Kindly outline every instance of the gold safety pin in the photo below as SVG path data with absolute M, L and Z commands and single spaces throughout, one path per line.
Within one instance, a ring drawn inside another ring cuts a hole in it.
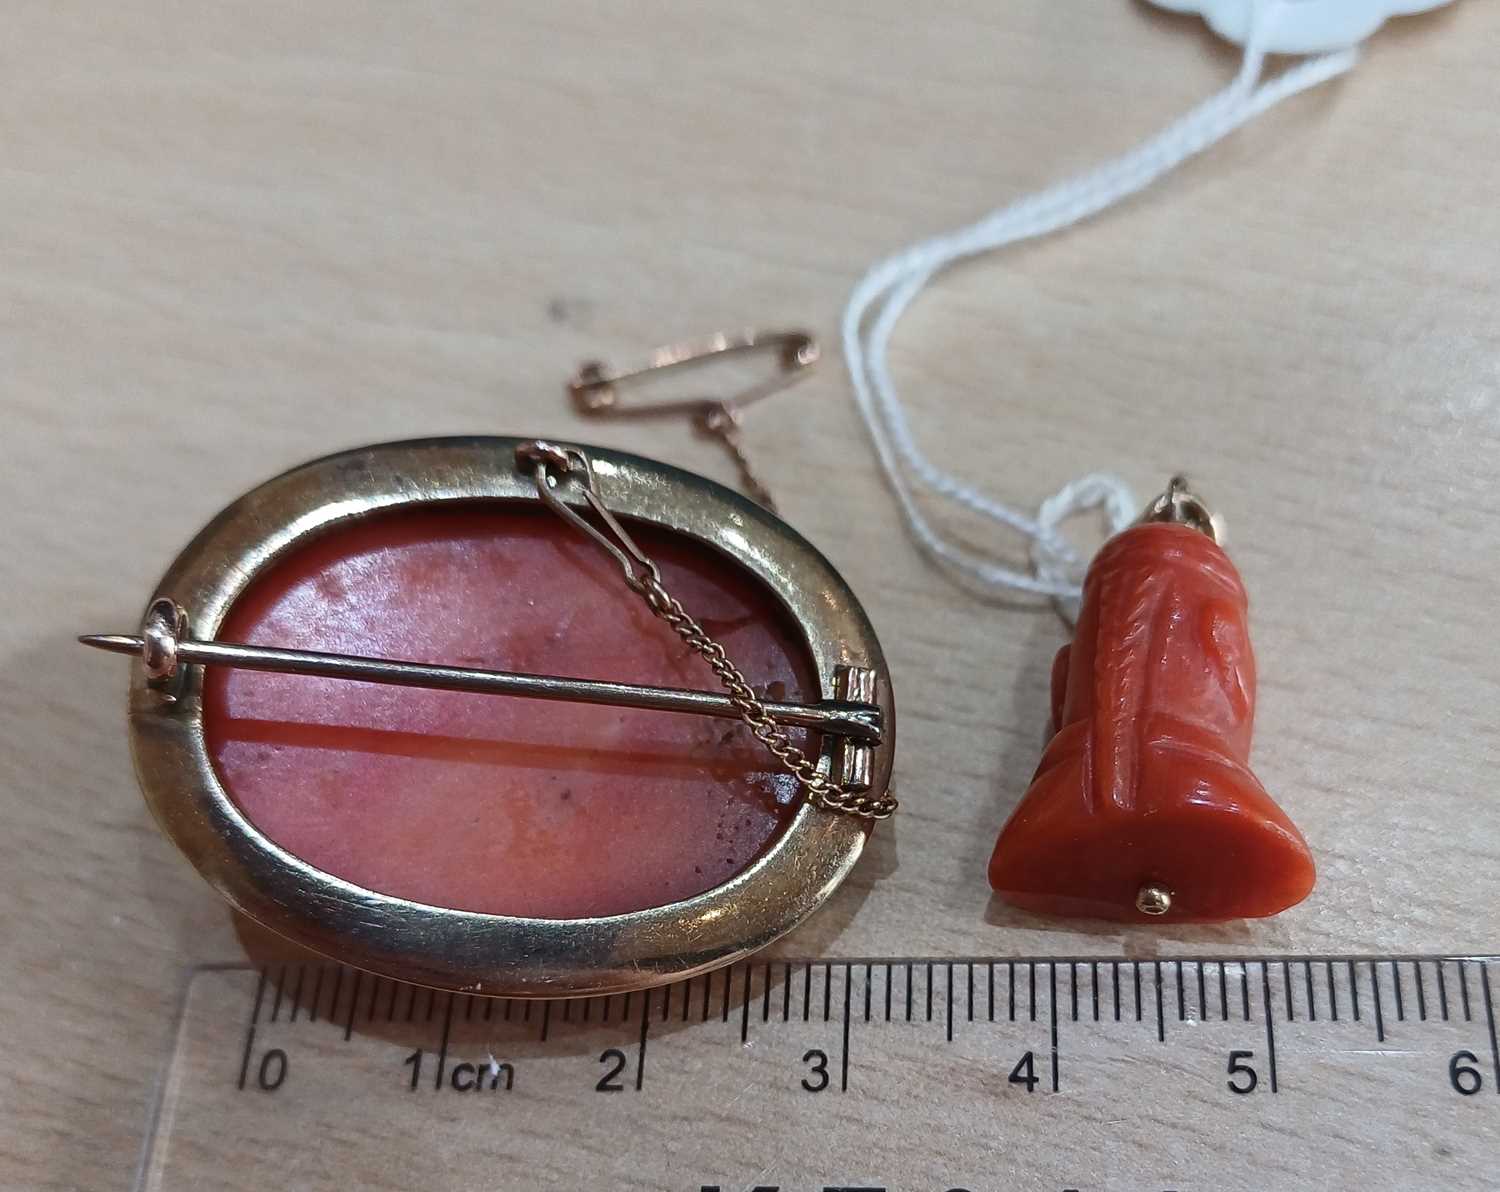
M 733 459 L 749 496 L 774 513 L 775 504 L 764 484 L 755 475 L 739 441 L 744 408 L 793 385 L 806 376 L 821 354 L 816 340 L 807 332 L 793 331 L 718 333 L 707 339 L 662 346 L 651 353 L 645 366 L 628 371 L 613 372 L 601 361 L 586 361 L 568 384 L 568 392 L 580 414 L 595 417 L 647 418 L 675 415 L 689 416 L 697 432 L 720 441 Z M 621 389 L 674 369 L 700 366 L 729 356 L 774 351 L 778 366 L 776 374 L 728 398 L 693 398 L 634 403 L 621 400 Z

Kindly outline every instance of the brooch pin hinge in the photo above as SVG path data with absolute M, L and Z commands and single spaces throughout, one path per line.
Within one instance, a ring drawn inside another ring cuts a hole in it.
M 845 737 L 840 743 L 837 755 L 836 782 L 847 791 L 864 791 L 870 789 L 873 751 L 869 744 Z M 835 692 L 838 699 L 858 704 L 875 705 L 877 676 L 873 668 L 854 665 L 840 665 L 835 672 Z

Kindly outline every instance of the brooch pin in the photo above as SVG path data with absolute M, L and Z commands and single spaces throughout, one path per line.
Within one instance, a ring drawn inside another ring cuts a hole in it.
M 790 931 L 826 899 L 858 861 L 871 823 L 892 814 L 893 713 L 888 672 L 873 630 L 848 586 L 821 555 L 776 515 L 709 480 L 648 459 L 598 448 L 476 436 L 394 443 L 351 450 L 303 465 L 252 490 L 216 517 L 167 570 L 136 635 L 87 635 L 85 644 L 133 656 L 127 723 L 139 784 L 160 826 L 223 897 L 251 918 L 299 944 L 382 975 L 457 990 L 504 996 L 563 996 L 631 991 L 730 963 Z
M 1247 596 L 1240 576 L 1219 544 L 1214 518 L 1179 476 L 1140 519 L 1104 545 L 1088 567 L 1074 640 L 1057 654 L 1052 673 L 1053 735 L 1026 794 L 998 837 L 989 868 L 990 885 L 1005 899 L 1028 910 L 1099 918 L 1204 922 L 1273 915 L 1305 899 L 1314 884 L 1314 864 L 1304 839 L 1248 768 L 1256 682 L 1247 624 Z

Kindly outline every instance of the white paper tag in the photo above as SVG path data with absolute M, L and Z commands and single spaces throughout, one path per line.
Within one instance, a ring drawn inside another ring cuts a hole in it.
M 1412 14 L 1441 7 L 1453 0 L 1272 0 L 1275 8 L 1264 47 L 1272 53 L 1311 54 L 1348 48 L 1366 39 L 1391 17 Z M 1253 14 L 1267 5 L 1267 0 L 1149 0 L 1153 5 L 1173 11 L 1198 13 L 1217 34 L 1243 47 L 1251 27 Z

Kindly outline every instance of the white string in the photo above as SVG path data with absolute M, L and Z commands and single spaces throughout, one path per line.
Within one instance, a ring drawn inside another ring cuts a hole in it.
M 902 314 L 934 276 L 958 262 L 1024 240 L 1041 237 L 1087 220 L 1138 192 L 1282 100 L 1348 71 L 1358 59 L 1355 47 L 1307 59 L 1267 82 L 1261 83 L 1269 35 L 1282 0 L 1259 0 L 1238 74 L 1228 86 L 1137 147 L 1107 163 L 1004 206 L 970 225 L 914 244 L 874 266 L 853 290 L 842 319 L 842 344 L 857 403 L 884 474 L 914 539 L 925 553 L 964 582 L 989 595 L 1010 590 L 1076 601 L 1083 560 L 1059 532 L 1062 522 L 1081 512 L 1100 509 L 1112 534 L 1131 522 L 1140 506 L 1120 478 L 1097 472 L 1070 482 L 1041 504 L 1035 516 L 995 500 L 932 463 L 918 446 L 889 369 L 889 340 Z M 918 487 L 1030 539 L 1030 573 L 1000 564 L 953 541 L 929 521 L 914 497 Z

